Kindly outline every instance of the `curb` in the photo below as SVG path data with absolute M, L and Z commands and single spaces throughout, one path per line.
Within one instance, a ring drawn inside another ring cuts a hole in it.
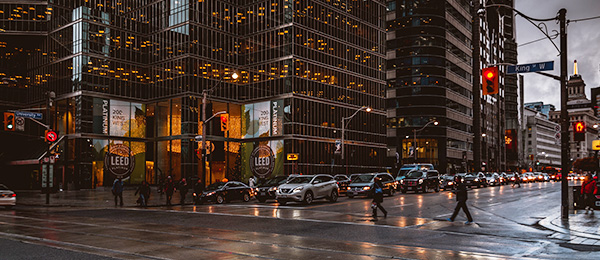
M 583 232 L 572 230 L 562 227 L 556 225 L 551 222 L 559 218 L 560 218 L 560 214 L 554 214 L 539 221 L 538 224 L 543 227 L 556 232 L 573 236 L 581 237 L 591 239 L 600 240 L 600 236 Z

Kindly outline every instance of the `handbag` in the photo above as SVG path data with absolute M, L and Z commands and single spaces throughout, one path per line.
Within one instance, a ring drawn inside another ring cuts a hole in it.
M 383 193 L 383 192 L 382 188 L 376 188 L 375 191 L 375 193 Z
M 377 209 L 377 204 L 374 202 L 372 202 L 371 207 L 373 209 Z

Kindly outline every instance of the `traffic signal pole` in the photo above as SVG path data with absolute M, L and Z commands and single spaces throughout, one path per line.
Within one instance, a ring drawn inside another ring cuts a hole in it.
M 567 178 L 570 167 L 570 151 L 569 119 L 567 107 L 568 96 L 567 81 L 567 45 L 566 22 L 566 14 L 567 10 L 563 8 L 559 10 L 560 38 L 560 79 L 561 101 L 561 179 L 561 215 L 562 219 L 569 219 L 568 182 Z

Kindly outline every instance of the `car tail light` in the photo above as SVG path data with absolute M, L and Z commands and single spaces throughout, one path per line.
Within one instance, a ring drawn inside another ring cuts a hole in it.
M 10 197 L 16 197 L 16 194 L 14 193 L 10 195 L 12 196 Z

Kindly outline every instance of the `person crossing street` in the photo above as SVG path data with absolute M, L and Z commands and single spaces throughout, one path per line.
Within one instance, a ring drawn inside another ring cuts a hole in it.
M 466 220 L 465 224 L 470 224 L 474 221 L 468 209 L 466 202 L 468 198 L 468 194 L 466 185 L 463 183 L 462 178 L 456 178 L 456 181 L 458 185 L 457 188 L 456 195 L 456 199 L 458 202 L 451 217 L 447 219 L 448 221 L 453 222 L 461 208 L 465 213 L 467 217 L 467 222 Z

